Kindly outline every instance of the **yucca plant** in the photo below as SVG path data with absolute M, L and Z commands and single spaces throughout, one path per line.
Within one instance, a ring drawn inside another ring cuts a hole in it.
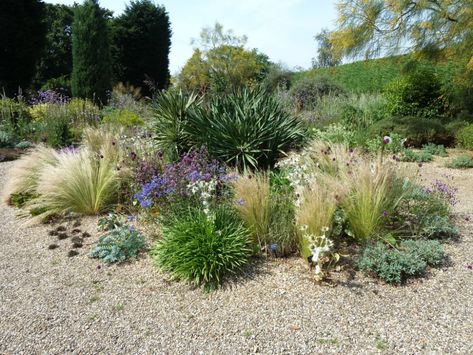
M 244 89 L 229 95 L 212 97 L 209 101 L 207 108 L 201 114 L 190 116 L 188 130 L 189 136 L 194 145 L 205 145 L 211 155 L 243 171 L 254 170 L 261 168 L 271 167 L 281 155 L 292 147 L 300 143 L 304 136 L 304 131 L 300 122 L 294 117 L 285 112 L 277 100 L 260 89 Z
M 202 101 L 196 94 L 186 94 L 181 91 L 169 90 L 160 94 L 155 101 L 155 111 L 154 120 L 152 120 L 152 128 L 158 148 L 164 152 L 173 160 L 177 159 L 181 154 L 190 147 L 188 133 L 186 129 L 190 118 L 199 114 Z

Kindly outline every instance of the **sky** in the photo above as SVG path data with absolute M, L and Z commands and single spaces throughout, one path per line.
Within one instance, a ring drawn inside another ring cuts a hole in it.
M 217 22 L 221 23 L 225 29 L 232 29 L 236 35 L 244 35 L 248 37 L 247 48 L 256 48 L 261 52 L 267 54 L 273 62 L 280 62 L 292 69 L 296 67 L 309 68 L 311 64 L 311 60 L 316 54 L 317 47 L 314 37 L 323 27 L 333 29 L 336 17 L 335 0 L 183 0 L 157 0 L 157 4 L 164 5 L 169 15 L 173 32 L 170 59 L 170 69 L 172 74 L 177 73 L 191 56 L 193 49 L 191 42 L 192 37 L 197 39 L 203 27 L 212 27 Z M 114 16 L 122 13 L 128 0 L 100 0 L 101 6 L 114 11 Z M 44 0 L 48 3 L 59 3 L 72 5 L 75 0 Z

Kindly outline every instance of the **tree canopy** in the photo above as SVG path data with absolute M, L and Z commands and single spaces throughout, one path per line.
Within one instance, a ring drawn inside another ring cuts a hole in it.
M 210 89 L 215 92 L 228 92 L 249 85 L 260 80 L 269 66 L 270 62 L 268 57 L 254 49 L 249 51 L 244 47 L 247 41 L 247 36 L 237 36 L 230 30 L 225 32 L 221 24 L 217 23 L 213 28 L 204 28 L 202 31 L 198 40 L 194 39 L 193 43 L 198 44 L 201 48 L 195 48 L 192 57 L 187 61 L 178 78 L 179 85 L 188 90 L 204 92 Z
M 168 14 L 163 6 L 155 5 L 151 0 L 141 0 L 132 2 L 126 8 L 124 13 L 112 22 L 113 54 L 115 65 L 115 80 L 141 88 L 143 93 L 148 96 L 151 92 L 144 82 L 147 82 L 159 90 L 165 89 L 168 85 L 170 76 L 169 69 L 169 56 L 172 33 Z
M 108 32 L 107 17 L 109 13 L 107 10 L 100 8 L 97 0 L 85 0 L 83 4 L 75 9 L 73 24 L 72 43 L 73 62 L 72 81 L 72 92 L 74 96 L 92 99 L 105 103 L 107 96 L 107 92 L 111 86 L 111 63 Z
M 4 91 L 8 96 L 17 92 L 19 87 L 24 89 L 29 86 L 35 73 L 36 64 L 38 60 L 44 44 L 46 29 L 43 19 L 44 15 L 44 3 L 39 0 L 1 0 L 0 6 L 0 93 Z
M 312 66 L 315 68 L 321 68 L 332 67 L 337 65 L 341 63 L 341 59 L 336 57 L 335 56 L 333 50 L 333 45 L 330 40 L 330 32 L 326 29 L 322 29 L 320 33 L 319 33 L 314 37 L 318 44 L 317 57 L 312 59 Z
M 338 9 L 338 28 L 330 37 L 339 57 L 363 55 L 369 57 L 381 54 L 385 51 L 389 53 L 412 52 L 422 55 L 437 57 L 441 56 L 463 58 L 468 68 L 473 69 L 473 1 L 469 0 L 340 0 L 337 5 Z

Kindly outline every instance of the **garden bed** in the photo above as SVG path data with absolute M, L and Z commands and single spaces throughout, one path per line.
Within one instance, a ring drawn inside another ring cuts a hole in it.
M 225 283 L 221 289 L 209 294 L 183 283 L 169 281 L 167 275 L 157 270 L 148 256 L 139 257 L 137 261 L 116 266 L 108 266 L 87 256 L 91 243 L 97 241 L 96 218 L 83 218 L 79 228 L 91 234 L 75 257 L 67 257 L 72 245 L 69 239 L 57 242 L 58 248 L 50 250 L 49 245 L 58 238 L 47 234 L 56 226 L 47 225 L 25 226 L 25 221 L 17 218 L 15 209 L 1 205 L 0 291 L 1 295 L 0 352 L 133 352 L 142 351 L 166 353 L 187 352 L 222 353 L 341 352 L 372 353 L 378 351 L 417 353 L 467 353 L 472 348 L 473 313 L 473 273 L 471 269 L 473 250 L 472 222 L 465 217 L 473 212 L 473 188 L 469 171 L 445 169 L 441 158 L 433 163 L 424 164 L 420 174 L 426 184 L 444 174 L 454 175 L 453 183 L 459 190 L 459 202 L 454 208 L 462 235 L 460 241 L 446 243 L 445 250 L 450 262 L 442 268 L 430 270 L 426 278 L 409 281 L 405 286 L 391 286 L 361 274 L 334 273 L 335 282 L 325 286 L 315 284 L 303 260 L 298 258 L 260 260 L 247 267 L 240 276 Z M 0 187 L 4 184 L 5 174 L 13 163 L 0 163 Z

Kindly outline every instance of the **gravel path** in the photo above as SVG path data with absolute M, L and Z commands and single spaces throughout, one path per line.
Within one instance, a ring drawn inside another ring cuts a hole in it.
M 155 269 L 147 256 L 127 265 L 108 267 L 86 256 L 90 245 L 84 245 L 77 256 L 67 257 L 71 243 L 69 239 L 57 242 L 56 238 L 48 235 L 49 226 L 29 227 L 15 217 L 15 210 L 0 204 L 0 353 L 183 353 L 228 354 L 239 353 L 378 353 L 473 353 L 473 271 L 466 266 L 473 264 L 473 224 L 461 218 L 462 242 L 445 245 L 452 265 L 432 272 L 430 276 L 401 287 L 386 286 L 360 275 L 332 287 L 314 285 L 302 261 L 296 258 L 262 263 L 247 270 L 246 276 L 211 294 L 207 294 L 183 284 L 169 281 Z M 473 214 L 473 185 L 471 172 L 456 172 L 460 190 L 459 212 Z M 423 178 L 430 179 L 444 172 L 428 163 L 423 169 Z M 94 234 L 94 219 L 82 221 L 80 229 Z M 0 163 L 0 189 L 4 183 L 4 176 L 12 163 Z M 60 246 L 52 251 L 47 248 L 54 241 Z M 96 239 L 94 235 L 85 242 L 90 243 Z

